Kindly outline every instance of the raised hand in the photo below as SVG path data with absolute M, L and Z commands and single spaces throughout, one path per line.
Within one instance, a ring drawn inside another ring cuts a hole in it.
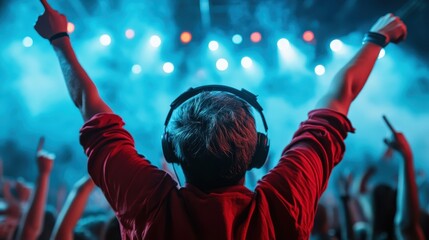
M 51 172 L 53 165 L 53 160 L 55 159 L 55 155 L 44 150 L 43 149 L 44 141 L 44 137 L 41 137 L 39 141 L 38 147 L 37 150 L 37 163 L 40 175 L 41 174 L 48 174 Z
M 403 133 L 399 132 L 395 132 L 392 139 L 391 140 L 387 139 L 384 139 L 384 142 L 389 146 L 398 151 L 404 156 L 411 156 L 412 153 L 411 148 L 408 142 Z
M 19 179 L 18 179 L 15 186 L 18 198 L 20 202 L 25 203 L 29 201 L 32 193 L 33 189 L 30 185 L 26 184 L 23 180 Z
M 380 17 L 376 23 L 371 27 L 370 31 L 379 33 L 385 36 L 387 39 L 386 38 L 387 43 L 389 42 L 398 43 L 406 38 L 407 33 L 407 29 L 405 24 L 403 23 L 401 19 L 397 17 L 390 13 L 384 16 Z
M 8 180 L 5 180 L 3 184 L 2 188 L 4 199 L 6 203 L 6 209 L 5 211 L 7 216 L 10 218 L 18 220 L 21 216 L 22 210 L 21 205 L 19 199 L 15 197 L 12 193 L 12 182 Z
M 67 24 L 68 22 L 65 15 L 61 14 L 57 11 L 52 8 L 46 0 L 40 0 L 44 8 L 44 14 L 40 15 L 34 27 L 35 29 L 39 34 L 41 36 L 46 39 L 49 39 L 56 34 L 64 32 L 67 32 Z

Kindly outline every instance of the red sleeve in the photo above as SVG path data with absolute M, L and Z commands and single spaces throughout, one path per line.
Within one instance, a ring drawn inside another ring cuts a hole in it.
M 274 219 L 283 219 L 283 224 L 277 221 L 278 227 L 285 223 L 292 224 L 294 228 L 298 230 L 295 234 L 300 237 L 308 238 L 311 230 L 318 201 L 321 195 L 326 188 L 333 167 L 341 161 L 345 150 L 344 140 L 349 132 L 355 132 L 349 120 L 343 114 L 327 109 L 319 109 L 310 112 L 308 120 L 301 123 L 300 127 L 294 135 L 292 141 L 284 150 L 281 158 L 277 166 L 272 170 L 258 183 L 257 190 L 261 191 L 266 196 L 270 209 L 270 213 L 274 215 Z
M 100 187 L 112 207 L 120 218 L 131 218 L 138 214 L 144 213 L 148 213 L 157 206 L 171 189 L 175 188 L 176 182 L 165 172 L 150 164 L 150 162 L 141 155 L 137 154 L 132 136 L 123 128 L 124 124 L 120 117 L 111 113 L 103 113 L 96 115 L 86 122 L 80 132 L 80 142 L 83 147 L 88 158 L 88 171 L 96 185 Z M 148 214 L 141 214 L 144 216 Z

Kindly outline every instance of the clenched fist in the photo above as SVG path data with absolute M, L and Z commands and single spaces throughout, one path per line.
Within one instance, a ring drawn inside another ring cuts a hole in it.
M 390 13 L 384 16 L 380 17 L 376 23 L 371 27 L 370 32 L 375 32 L 384 35 L 386 38 L 386 42 L 389 43 L 389 42 L 398 43 L 406 38 L 407 33 L 407 29 L 406 26 L 400 18 Z

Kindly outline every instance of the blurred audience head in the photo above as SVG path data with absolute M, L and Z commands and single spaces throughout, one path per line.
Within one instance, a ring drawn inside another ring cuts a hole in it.
M 384 184 L 379 185 L 375 186 L 371 193 L 370 199 L 372 208 L 372 215 L 373 213 L 372 222 L 372 236 L 376 239 L 394 239 L 395 233 L 395 228 L 394 221 L 396 210 L 396 190 L 389 186 Z

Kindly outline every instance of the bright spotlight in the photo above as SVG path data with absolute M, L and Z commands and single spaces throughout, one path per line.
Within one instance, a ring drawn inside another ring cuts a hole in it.
M 216 41 L 210 41 L 208 45 L 208 46 L 211 51 L 215 51 L 218 50 L 219 46 L 218 42 Z
M 333 52 L 338 52 L 342 50 L 343 46 L 343 42 L 341 40 L 337 39 L 333 40 L 332 40 L 330 44 L 330 47 Z
M 174 66 L 171 62 L 167 62 L 163 64 L 163 71 L 168 74 L 173 72 L 174 70 Z
M 325 74 L 325 67 L 322 65 L 318 65 L 314 68 L 314 72 L 319 76 L 321 76 Z
M 155 48 L 159 47 L 161 44 L 161 38 L 157 35 L 153 35 L 152 37 L 151 35 L 150 42 L 151 46 Z
M 72 22 L 68 22 L 67 27 L 67 31 L 69 34 L 74 32 L 75 28 L 75 26 Z
M 104 34 L 100 36 L 99 40 L 101 44 L 101 45 L 105 46 L 109 46 L 111 43 L 111 38 L 108 34 Z
M 280 50 L 285 50 L 289 48 L 290 47 L 290 43 L 286 38 L 282 38 L 278 40 L 277 45 Z
M 217 60 L 216 63 L 216 67 L 219 71 L 223 71 L 227 70 L 227 69 L 229 65 L 227 60 L 223 58 L 221 58 Z
M 252 59 L 249 57 L 246 56 L 241 59 L 241 64 L 243 68 L 248 69 L 252 67 L 253 63 Z
M 135 36 L 135 31 L 132 29 L 127 29 L 125 32 L 125 37 L 128 39 L 133 39 Z
M 141 73 L 142 69 L 141 65 L 137 64 L 135 64 L 131 67 L 133 68 L 131 69 L 134 74 L 138 74 Z
M 232 41 L 234 44 L 238 44 L 242 43 L 242 39 L 243 40 L 241 35 L 239 34 L 235 34 L 234 36 L 233 34 Z
M 24 38 L 22 42 L 23 46 L 28 48 L 32 46 L 33 44 L 33 40 L 32 38 L 27 36 L 27 37 Z
M 382 48 L 378 56 L 378 59 L 380 59 L 384 57 L 385 56 L 385 52 L 384 48 Z
M 181 42 L 185 44 L 189 43 L 192 39 L 192 34 L 190 32 L 184 31 L 186 32 L 182 32 L 180 36 L 180 38 Z

